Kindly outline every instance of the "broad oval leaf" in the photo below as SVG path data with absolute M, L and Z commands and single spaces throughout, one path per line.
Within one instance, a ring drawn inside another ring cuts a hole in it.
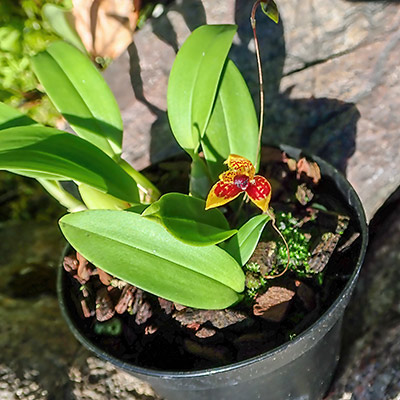
M 26 126 L 5 129 L 0 131 L 0 168 L 5 170 L 35 178 L 41 178 L 59 180 L 73 180 L 84 183 L 106 193 L 128 202 L 139 203 L 139 195 L 136 183 L 130 176 L 109 157 L 94 145 L 74 135 L 54 129 L 41 126 Z
M 18 126 L 26 126 L 39 125 L 38 123 L 22 113 L 20 111 L 1 102 L 0 103 L 0 130 Z
M 253 101 L 247 86 L 239 70 L 231 60 L 228 60 L 222 76 L 220 86 L 213 111 L 204 137 L 201 142 L 204 155 L 213 178 L 216 180 L 218 176 L 225 168 L 223 164 L 230 154 L 236 154 L 246 158 L 256 166 L 258 142 L 258 123 Z
M 225 244 L 224 249 L 235 258 L 240 265 L 244 265 L 249 259 L 253 253 L 258 243 L 263 230 L 266 224 L 270 220 L 270 216 L 266 214 L 261 214 L 252 218 L 248 221 L 239 229 L 237 234 L 233 237 Z
M 181 242 L 168 233 L 163 226 L 134 212 L 105 210 L 90 210 L 66 215 L 59 221 L 62 232 L 71 245 L 94 265 L 117 277 L 154 294 L 190 307 L 210 309 L 218 309 L 227 307 L 238 301 L 240 297 L 238 293 L 244 290 L 244 274 L 237 262 L 227 253 L 215 245 L 204 247 L 192 246 Z
M 198 246 L 204 246 L 219 243 L 234 235 L 237 231 L 230 229 L 228 222 L 220 210 L 216 209 L 205 211 L 205 201 L 194 197 L 178 193 L 170 193 L 163 196 L 156 202 L 152 204 L 144 211 L 143 216 L 155 218 L 160 221 L 171 234 L 183 242 Z
M 86 53 L 86 50 L 74 26 L 72 14 L 70 10 L 67 10 L 54 4 L 48 3 L 43 6 L 42 11 L 43 15 L 55 33 L 56 33 L 62 38 L 73 45 L 77 48 L 84 53 Z
M 52 42 L 46 51 L 38 54 L 32 59 L 33 69 L 42 85 L 57 109 L 65 117 L 77 134 L 95 145 L 112 157 L 118 159 L 121 153 L 122 137 L 122 121 L 117 102 L 102 76 L 87 57 L 73 46 L 65 42 Z
M 200 139 L 203 135 L 208 122 L 215 99 L 221 73 L 237 27 L 233 25 L 205 25 L 196 29 L 185 42 L 177 55 L 170 74 L 167 94 L 168 116 L 172 131 L 179 145 L 191 155 L 198 149 Z

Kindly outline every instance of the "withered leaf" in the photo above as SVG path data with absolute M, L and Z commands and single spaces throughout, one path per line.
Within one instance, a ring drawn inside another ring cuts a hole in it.
M 266 292 L 258 297 L 253 307 L 253 311 L 254 315 L 259 316 L 270 321 L 279 322 L 283 320 L 290 304 L 290 302 L 295 294 L 295 292 L 286 288 L 278 286 L 273 286 L 268 288 Z
M 140 6 L 140 1 L 136 0 L 73 0 L 73 7 L 72 12 L 74 19 L 75 27 L 85 46 L 89 53 L 94 57 L 99 56 L 103 57 L 116 58 L 125 50 L 132 41 L 132 37 L 139 16 Z
M 304 156 L 297 163 L 297 179 L 300 179 L 300 177 L 302 173 L 306 174 L 309 178 L 311 178 L 314 184 L 316 184 L 320 181 L 321 177 L 320 169 L 317 163 L 312 161 L 307 160 Z

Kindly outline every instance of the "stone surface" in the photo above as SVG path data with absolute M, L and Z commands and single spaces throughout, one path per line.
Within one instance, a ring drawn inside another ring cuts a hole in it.
M 396 2 L 364 2 L 337 0 L 326 2 L 281 0 L 279 4 L 282 19 L 278 25 L 264 18 L 259 11 L 257 26 L 264 69 L 266 108 L 264 140 L 270 143 L 286 143 L 301 147 L 326 159 L 345 172 L 362 199 L 369 219 L 400 184 L 400 175 L 393 173 L 400 160 L 398 117 L 400 86 L 397 82 L 399 75 L 398 59 L 400 31 L 400 5 Z M 258 87 L 252 33 L 249 22 L 251 3 L 245 0 L 214 2 L 210 0 L 178 0 L 135 35 L 135 43 L 130 46 L 129 50 L 106 71 L 105 75 L 117 97 L 122 110 L 125 127 L 124 156 L 140 169 L 179 150 L 172 137 L 165 112 L 168 75 L 177 50 L 192 29 L 202 23 L 238 23 L 238 31 L 230 54 L 243 74 L 257 104 L 258 100 Z M 369 194 L 374 187 L 374 197 Z
M 389 211 L 383 219 L 374 220 L 371 229 L 371 242 L 355 293 L 345 316 L 342 358 L 340 362 L 336 379 L 327 400 L 398 400 L 400 396 L 400 310 L 398 298 L 400 291 L 400 271 L 398 267 L 400 260 L 400 251 L 398 245 L 400 238 L 400 202 L 398 201 L 389 205 Z
M 60 255 L 65 243 L 56 225 L 27 222 L 14 224 L 1 224 L 0 233 L 0 314 L 0 400 L 87 400 L 144 400 L 154 399 L 154 394 L 149 386 L 126 373 L 115 369 L 111 364 L 100 361 L 80 346 L 70 332 L 60 313 L 55 292 L 55 284 L 56 268 L 59 264 Z M 42 284 L 31 296 L 33 277 L 27 283 L 23 278 L 33 270 L 42 278 L 41 269 L 51 272 L 48 286 Z M 15 286 L 20 284 L 23 280 L 27 291 L 16 291 Z

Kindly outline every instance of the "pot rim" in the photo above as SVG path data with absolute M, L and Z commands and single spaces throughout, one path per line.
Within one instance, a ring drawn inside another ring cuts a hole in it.
M 330 330 L 336 321 L 336 315 L 346 307 L 357 280 L 361 266 L 364 260 L 368 242 L 368 228 L 365 213 L 361 201 L 349 181 L 333 166 L 317 156 L 309 155 L 302 150 L 290 146 L 280 145 L 281 150 L 294 157 L 304 154 L 317 162 L 323 175 L 328 175 L 333 178 L 336 184 L 346 189 L 347 202 L 357 217 L 360 230 L 361 245 L 355 268 L 347 283 L 330 307 L 311 325 L 292 340 L 284 343 L 274 349 L 245 360 L 223 366 L 191 371 L 180 371 L 158 370 L 138 366 L 123 361 L 108 353 L 86 338 L 79 330 L 65 305 L 63 289 L 63 280 L 64 270 L 62 266 L 63 257 L 70 245 L 68 243 L 63 253 L 57 279 L 57 292 L 61 311 L 75 337 L 86 347 L 100 357 L 129 372 L 151 377 L 165 379 L 174 379 L 199 378 L 235 370 L 246 367 L 269 358 L 278 359 L 280 354 L 297 347 L 302 342 L 307 342 L 302 349 L 302 354 L 307 351 L 315 340 L 313 336 L 317 333 L 321 334 L 321 325 L 324 332 Z

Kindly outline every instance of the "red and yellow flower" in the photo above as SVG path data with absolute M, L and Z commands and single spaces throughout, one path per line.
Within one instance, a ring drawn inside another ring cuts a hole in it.
M 242 192 L 246 193 L 252 202 L 262 210 L 266 212 L 268 208 L 271 196 L 271 186 L 267 179 L 259 175 L 255 175 L 255 169 L 252 163 L 247 159 L 237 155 L 231 154 L 225 162 L 228 166 L 228 170 L 220 175 L 219 180 L 211 189 L 208 195 L 206 203 L 206 210 L 223 205 L 239 196 Z

